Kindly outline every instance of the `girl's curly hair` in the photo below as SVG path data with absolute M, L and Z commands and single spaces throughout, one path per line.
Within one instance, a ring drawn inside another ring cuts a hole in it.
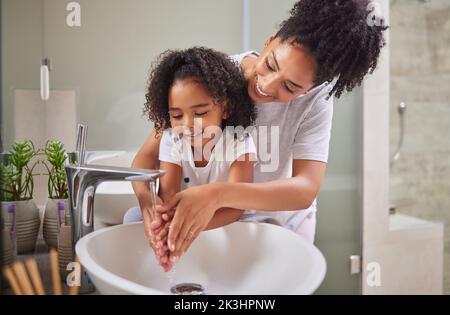
M 162 53 L 153 65 L 150 73 L 146 95 L 146 102 L 144 106 L 144 112 L 150 120 L 154 122 L 157 135 L 170 125 L 168 97 L 170 89 L 176 80 L 193 78 L 203 86 L 217 105 L 225 106 L 228 117 L 223 123 L 222 127 L 229 126 L 241 126 L 245 128 L 253 124 L 256 117 L 256 110 L 253 102 L 248 94 L 246 81 L 237 65 L 225 54 L 203 47 L 195 47 L 183 50 L 169 50 Z
M 351 91 L 355 86 L 359 86 L 367 73 L 372 73 L 376 67 L 381 48 L 385 45 L 383 33 L 387 28 L 384 24 L 384 20 L 372 21 L 373 11 L 369 5 L 371 0 L 299 0 L 291 10 L 289 18 L 282 22 L 276 36 L 282 40 L 301 45 L 308 49 L 316 61 L 318 68 L 316 72 L 315 85 L 338 78 L 330 94 L 339 97 L 344 90 Z

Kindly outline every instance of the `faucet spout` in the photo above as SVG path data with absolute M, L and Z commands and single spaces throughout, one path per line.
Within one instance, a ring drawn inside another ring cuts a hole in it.
M 79 239 L 94 231 L 94 200 L 96 190 L 99 184 L 105 181 L 142 181 L 148 183 L 154 206 L 156 203 L 156 196 L 155 181 L 166 173 L 160 170 L 149 170 L 107 166 L 85 165 L 87 159 L 86 146 L 87 134 L 88 126 L 79 124 L 77 130 L 76 151 L 68 153 L 68 162 L 65 168 L 67 177 L 69 197 L 70 218 L 72 229 L 72 254 L 75 259 L 75 246 Z M 80 289 L 78 290 L 82 293 L 92 292 L 94 288 L 85 270 L 81 270 Z
M 99 184 L 105 181 L 143 181 L 148 183 L 151 188 L 152 198 L 155 199 L 154 184 L 159 177 L 163 176 L 165 172 L 161 170 L 149 170 L 107 166 L 85 165 L 77 165 L 71 164 L 65 166 L 68 184 L 70 216 L 72 225 L 72 234 L 73 238 L 72 249 L 75 258 L 75 246 L 79 239 L 94 231 L 94 200 L 96 190 Z M 94 290 L 85 271 L 82 271 L 80 292 L 86 293 Z M 157 201 L 153 200 L 154 204 Z

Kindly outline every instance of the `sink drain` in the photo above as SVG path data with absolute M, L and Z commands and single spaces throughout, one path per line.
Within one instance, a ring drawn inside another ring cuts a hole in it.
M 171 293 L 179 295 L 204 295 L 205 291 L 202 285 L 194 283 L 182 283 L 174 286 L 170 289 Z

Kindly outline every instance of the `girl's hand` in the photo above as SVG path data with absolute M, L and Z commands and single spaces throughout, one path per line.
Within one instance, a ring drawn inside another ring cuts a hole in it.
M 166 213 L 162 212 L 157 213 L 163 223 L 163 227 L 159 229 L 158 233 L 154 232 L 157 251 L 155 253 L 159 264 L 163 267 L 164 271 L 169 271 L 172 267 L 172 263 L 169 256 L 170 252 L 167 245 L 167 239 L 171 218 L 172 220 L 175 211 L 170 211 Z
M 142 213 L 144 228 L 144 232 L 148 240 L 150 246 L 155 252 L 156 255 L 157 251 L 157 243 L 156 236 L 157 234 L 161 229 L 162 220 L 160 219 L 158 215 L 154 215 L 151 207 L 149 208 L 147 207 L 142 209 Z
M 153 211 L 153 204 L 152 197 L 150 191 L 146 191 L 146 192 L 141 194 L 137 196 L 138 198 L 139 204 L 142 214 L 143 221 L 144 227 L 144 232 L 147 238 L 150 239 L 152 235 L 152 230 L 153 230 L 160 226 L 161 222 L 157 216 L 157 211 Z M 162 200 L 158 197 L 156 208 L 161 207 Z
M 142 214 L 144 228 L 144 232 L 148 240 L 149 245 L 153 250 L 157 258 L 159 263 L 161 264 L 161 260 L 162 254 L 160 253 L 162 247 L 159 243 L 162 238 L 158 241 L 157 236 L 160 234 L 164 227 L 164 221 L 159 211 L 154 211 L 152 207 L 152 203 L 146 202 L 145 198 L 141 198 L 140 203 Z M 162 206 L 160 205 L 156 205 L 156 210 Z
M 164 212 L 176 208 L 175 214 L 171 223 L 168 235 L 168 246 L 171 252 L 171 262 L 176 262 L 179 258 L 189 247 L 198 236 L 207 226 L 214 215 L 215 211 L 220 207 L 219 201 L 220 183 L 211 184 L 191 187 L 176 194 L 160 207 L 157 211 Z

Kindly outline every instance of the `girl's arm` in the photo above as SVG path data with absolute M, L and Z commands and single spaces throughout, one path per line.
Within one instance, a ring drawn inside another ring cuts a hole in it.
M 157 169 L 159 166 L 159 161 L 158 157 L 161 138 L 156 136 L 156 132 L 154 129 L 136 155 L 132 163 L 132 168 L 147 169 Z M 151 224 L 154 219 L 152 211 L 152 196 L 147 183 L 134 181 L 132 184 L 133 189 L 138 200 L 142 215 L 144 226 L 145 235 L 150 239 L 152 239 L 152 228 Z M 162 204 L 162 200 L 158 197 L 157 204 Z M 153 247 L 152 243 L 149 244 Z
M 228 180 L 229 183 L 249 183 L 253 182 L 253 174 L 254 162 L 250 161 L 250 157 L 249 154 L 245 154 L 245 159 L 241 161 L 236 161 L 231 165 Z M 206 230 L 217 228 L 234 222 L 238 220 L 244 211 L 242 210 L 231 208 L 221 208 L 215 212 L 214 216 L 209 223 L 206 228 Z
M 153 130 L 143 145 L 137 153 L 133 161 L 131 166 L 134 168 L 145 169 L 157 169 L 159 165 L 159 161 L 158 157 L 159 153 L 159 147 L 161 138 L 156 136 L 156 132 L 157 131 Z M 142 182 L 135 181 L 131 183 L 136 196 L 139 200 L 143 199 L 147 199 L 151 195 L 148 187 L 146 183 Z
M 179 165 L 167 162 L 160 161 L 160 169 L 166 171 L 166 174 L 160 178 L 159 187 L 159 197 L 164 201 L 169 200 L 173 196 L 180 191 L 181 187 L 182 168 Z
M 160 178 L 158 195 L 163 201 L 168 199 L 180 191 L 180 182 L 182 175 L 182 168 L 178 165 L 170 162 L 160 161 L 160 169 L 166 171 L 165 175 Z M 164 218 L 163 214 L 156 211 L 152 225 L 152 226 L 156 251 L 157 259 L 166 272 L 170 269 L 170 265 L 168 265 L 168 259 L 169 257 L 165 247 L 169 225 L 170 223 Z

